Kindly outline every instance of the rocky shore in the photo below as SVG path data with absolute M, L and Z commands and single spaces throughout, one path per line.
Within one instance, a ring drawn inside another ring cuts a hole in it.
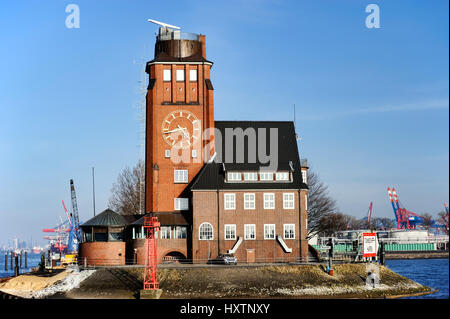
M 323 265 L 280 265 L 220 267 L 183 267 L 161 268 L 158 272 L 162 292 L 161 299 L 195 298 L 250 298 L 254 299 L 289 298 L 384 298 L 431 293 L 431 289 L 393 272 L 386 267 L 373 264 L 342 264 L 334 266 L 333 277 L 326 273 Z M 101 268 L 96 270 L 69 270 L 47 277 L 36 275 L 23 275 L 0 284 L 0 291 L 25 298 L 122 299 L 139 299 L 139 292 L 142 288 L 143 268 Z M 381 281 L 375 285 L 366 283 L 369 272 L 377 275 Z

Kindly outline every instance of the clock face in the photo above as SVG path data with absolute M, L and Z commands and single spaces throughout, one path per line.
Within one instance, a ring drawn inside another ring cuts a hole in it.
M 200 122 L 194 114 L 188 111 L 182 110 L 177 110 L 168 114 L 163 120 L 161 130 L 162 128 L 162 135 L 166 143 L 173 148 L 178 149 L 185 149 L 190 147 L 200 141 L 201 133 L 201 127 Z

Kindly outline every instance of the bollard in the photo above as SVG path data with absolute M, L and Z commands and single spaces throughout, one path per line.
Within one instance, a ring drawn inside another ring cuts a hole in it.
M 19 272 L 18 260 L 18 256 L 16 255 L 14 259 L 15 259 L 14 275 L 16 277 L 18 276 Z
M 5 271 L 9 270 L 8 269 L 8 254 L 6 251 L 5 256 Z
M 21 251 L 19 255 L 20 265 L 20 267 L 18 268 L 22 268 L 22 257 L 23 251 Z
M 385 244 L 383 241 L 381 244 L 380 251 L 381 249 L 380 257 L 380 261 L 381 265 L 385 265 Z
M 10 256 L 10 269 L 13 270 L 13 251 L 11 251 Z
M 29 268 L 27 266 L 27 256 L 28 252 L 26 250 L 25 253 L 25 268 Z
M 333 255 L 333 241 L 331 237 L 329 240 L 329 247 L 330 245 L 329 254 L 329 258 L 328 258 L 329 263 L 328 267 L 329 265 L 329 272 L 328 272 L 332 277 L 333 273 L 332 263 Z

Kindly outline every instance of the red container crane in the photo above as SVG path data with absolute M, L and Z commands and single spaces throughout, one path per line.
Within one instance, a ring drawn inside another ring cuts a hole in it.
M 394 212 L 397 222 L 397 229 L 415 229 L 417 224 L 423 223 L 423 217 L 400 206 L 397 194 L 395 188 L 392 188 L 392 194 L 390 188 L 388 188 L 388 193 Z

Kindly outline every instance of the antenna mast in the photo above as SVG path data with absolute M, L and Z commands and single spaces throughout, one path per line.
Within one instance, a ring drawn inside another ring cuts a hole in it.
M 294 103 L 293 107 L 294 115 L 294 129 L 296 140 L 299 140 L 299 137 L 296 131 L 296 106 Z
M 146 64 L 143 56 L 141 59 L 140 80 L 138 81 L 139 85 L 139 91 L 138 114 L 139 126 L 140 124 L 139 133 L 139 158 L 138 167 L 140 171 L 139 174 L 139 214 L 145 214 L 145 149 L 146 125 L 146 89 L 145 85 L 146 83 L 145 72 Z M 136 62 L 132 62 L 136 64 Z
M 139 212 L 141 214 L 145 214 L 145 209 L 144 205 L 145 199 L 144 197 L 145 193 L 145 145 L 146 123 L 146 116 L 145 81 L 145 67 L 146 65 L 142 59 L 142 64 L 143 68 L 141 72 L 140 89 L 140 97 L 141 97 L 139 106 L 140 112 L 139 121 L 140 119 L 140 158 L 139 162 L 140 170 L 140 189 Z

